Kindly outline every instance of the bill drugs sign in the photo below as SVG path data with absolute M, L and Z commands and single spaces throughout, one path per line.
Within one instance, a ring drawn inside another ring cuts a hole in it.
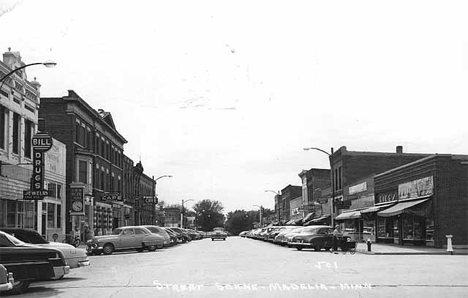
M 49 134 L 40 132 L 33 136 L 32 140 L 33 156 L 33 173 L 31 179 L 31 186 L 29 190 L 23 192 L 23 200 L 42 200 L 46 196 L 48 196 L 48 191 L 44 189 L 44 158 L 45 154 L 52 146 L 52 138 Z

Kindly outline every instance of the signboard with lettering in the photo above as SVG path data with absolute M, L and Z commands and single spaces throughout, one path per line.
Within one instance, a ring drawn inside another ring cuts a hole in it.
M 355 185 L 349 187 L 349 195 L 355 194 L 361 192 L 363 192 L 367 190 L 367 182 L 365 182 Z
M 433 184 L 433 176 L 428 176 L 430 177 L 426 177 L 408 182 L 398 185 L 398 196 L 399 200 L 409 199 L 416 198 L 424 196 L 432 195 L 434 187 Z
M 123 197 L 119 194 L 121 193 L 105 193 L 105 194 L 101 196 L 101 200 L 104 201 L 123 201 Z
M 51 136 L 46 133 L 36 133 L 32 138 L 31 143 L 33 150 L 33 172 L 32 174 L 30 190 L 23 192 L 23 200 L 41 200 L 49 194 L 44 188 L 44 158 L 45 152 L 49 150 L 52 146 L 52 140 Z
M 334 206 L 338 209 L 349 209 L 351 205 L 351 201 L 349 200 L 345 200 L 347 201 L 339 201 L 335 202 Z
M 398 198 L 397 196 L 397 192 L 395 190 L 394 192 L 382 193 L 377 194 L 375 204 L 387 203 L 392 202 L 396 202 Z
M 80 186 L 72 185 L 70 186 L 71 208 L 70 215 L 85 215 L 84 205 L 84 186 Z

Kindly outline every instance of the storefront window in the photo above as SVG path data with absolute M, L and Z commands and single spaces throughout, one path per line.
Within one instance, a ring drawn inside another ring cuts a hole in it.
M 406 240 L 424 240 L 425 238 L 424 232 L 425 226 L 425 222 L 424 218 L 418 216 L 410 215 L 407 215 L 403 216 L 403 239 Z
M 57 228 L 61 228 L 61 206 L 59 203 L 57 206 Z
M 364 220 L 363 223 L 363 234 L 369 235 L 373 235 L 375 234 L 374 227 L 374 220 Z
M 24 224 L 23 228 L 29 228 L 34 229 L 35 227 L 34 219 L 35 217 L 35 213 L 34 209 L 35 207 L 35 203 L 33 202 L 25 202 L 25 217 Z
M 426 228 L 426 245 L 430 246 L 434 246 L 434 220 L 431 216 L 431 218 L 426 218 L 425 222 Z
M 15 227 L 16 225 L 16 201 L 7 201 L 7 224 L 6 222 L 7 227 Z
M 6 201 L 2 200 L 0 200 L 0 226 L 6 226 L 6 218 L 5 214 L 6 206 Z M 1 110 L 0 112 L 1 114 Z
M 56 205 L 52 203 L 48 203 L 47 206 L 47 227 L 50 228 L 55 228 L 54 220 L 55 218 L 55 207 Z

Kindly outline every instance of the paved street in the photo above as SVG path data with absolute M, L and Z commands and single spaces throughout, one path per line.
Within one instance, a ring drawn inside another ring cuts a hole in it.
M 67 277 L 60 281 L 36 283 L 32 284 L 29 293 L 15 297 L 203 297 L 423 297 L 468 297 L 468 255 L 400 255 L 332 254 L 328 252 L 300 251 L 250 239 L 233 237 L 223 241 L 213 241 L 206 239 L 152 252 L 132 252 L 118 253 L 108 256 L 91 256 L 91 267 L 73 270 Z

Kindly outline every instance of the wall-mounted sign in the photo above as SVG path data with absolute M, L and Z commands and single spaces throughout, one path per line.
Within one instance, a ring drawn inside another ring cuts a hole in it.
M 123 197 L 119 194 L 121 193 L 105 193 L 105 194 L 101 196 L 101 200 L 104 201 L 123 201 Z
M 339 201 L 335 202 L 334 206 L 336 207 L 334 208 L 341 209 L 349 209 L 351 205 L 351 201 L 349 200 L 345 200 L 347 201 Z
M 84 205 L 84 186 L 71 185 L 70 187 L 71 207 L 70 215 L 85 215 Z
M 352 186 L 349 187 L 349 195 L 355 194 L 356 193 L 363 192 L 367 190 L 367 182 L 365 182 Z
M 299 208 L 295 208 L 291 209 L 291 215 L 298 215 L 299 213 Z
M 433 176 L 427 177 L 415 180 L 405 183 L 398 185 L 398 196 L 399 200 L 409 199 L 414 198 L 419 198 L 417 197 L 432 195 L 434 187 L 433 182 Z
M 42 200 L 44 196 L 48 196 L 48 191 L 44 189 L 44 158 L 45 152 L 49 150 L 52 146 L 52 137 L 46 133 L 36 133 L 32 138 L 31 143 L 33 151 L 33 171 L 31 181 L 30 191 L 25 191 L 23 194 L 23 199 L 28 200 Z
M 394 192 L 393 192 L 377 194 L 375 202 L 375 204 L 385 203 L 397 201 L 397 195 L 396 191 Z

